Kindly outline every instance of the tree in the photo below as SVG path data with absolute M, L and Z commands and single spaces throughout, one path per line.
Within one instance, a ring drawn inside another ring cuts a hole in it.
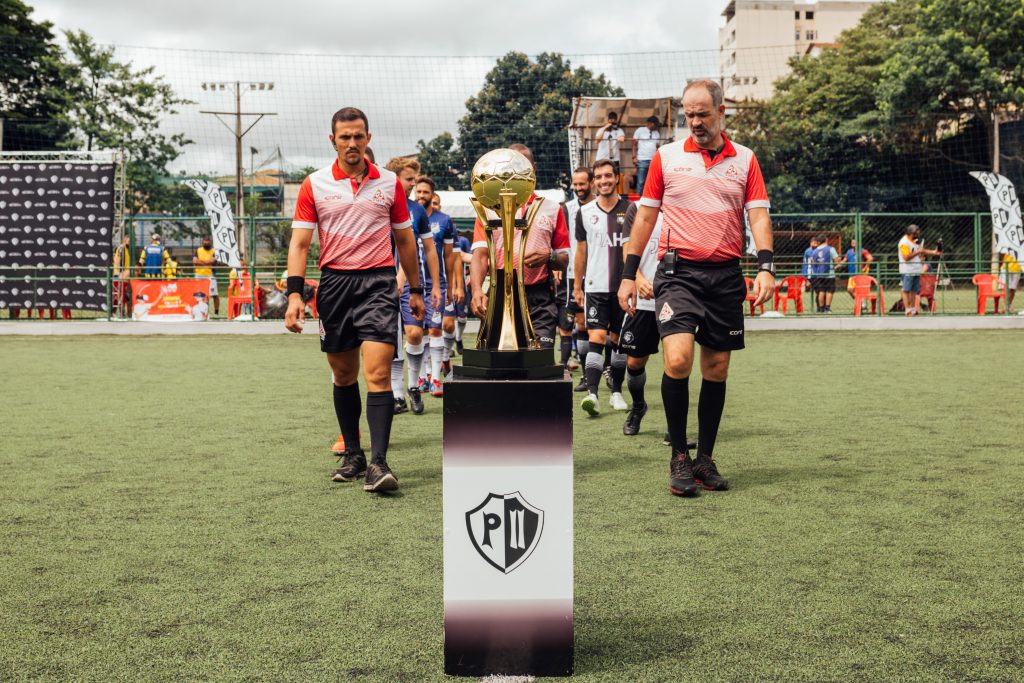
M 150 67 L 135 71 L 129 64 L 117 61 L 113 48 L 99 46 L 84 32 L 69 31 L 65 33 L 71 60 L 70 76 L 65 86 L 71 97 L 71 107 L 60 117 L 73 131 L 73 140 L 64 143 L 64 147 L 79 147 L 89 150 L 124 150 L 128 153 L 126 209 L 131 213 L 143 208 L 152 211 L 168 210 L 167 201 L 174 203 L 179 199 L 165 180 L 169 175 L 167 166 L 180 155 L 182 146 L 191 143 L 181 134 L 166 135 L 158 131 L 162 117 L 177 113 L 176 106 L 192 103 L 177 97 L 169 84 Z
M 882 69 L 882 78 L 878 91 L 879 107 L 889 128 L 910 143 L 932 143 L 958 129 L 971 118 L 985 129 L 991 151 L 994 120 L 998 113 L 1010 110 L 1019 111 L 1024 104 L 1024 50 L 1020 44 L 1024 31 L 1024 2 L 1014 0 L 921 0 L 916 17 L 920 30 L 895 46 Z
M 459 182 L 459 169 L 461 165 L 453 136 L 447 131 L 440 134 L 427 143 L 421 139 L 416 143 L 418 152 L 417 159 L 420 163 L 422 172 L 432 178 L 440 189 L 444 189 L 452 185 L 465 185 Z
M 533 153 L 537 167 L 538 185 L 544 188 L 564 184 L 569 174 L 568 140 L 565 129 L 571 117 L 573 96 L 624 96 L 622 89 L 611 84 L 604 75 L 596 76 L 584 67 L 572 68 L 571 63 L 558 53 L 543 53 L 533 61 L 524 53 L 510 52 L 499 59 L 486 76 L 481 91 L 466 102 L 467 111 L 458 124 L 458 147 L 452 150 L 451 135 L 446 133 L 418 146 L 422 152 L 427 151 L 432 170 L 437 173 L 442 164 L 465 185 L 468 173 L 478 157 L 490 150 L 518 142 L 527 145 Z
M 18 0 L 0 0 L 0 118 L 4 119 L 2 149 L 8 151 L 54 150 L 67 138 L 68 126 L 57 119 L 68 105 L 68 98 L 63 87 L 66 76 L 66 69 L 61 51 L 54 39 L 51 22 L 34 22 L 30 17 L 31 8 Z

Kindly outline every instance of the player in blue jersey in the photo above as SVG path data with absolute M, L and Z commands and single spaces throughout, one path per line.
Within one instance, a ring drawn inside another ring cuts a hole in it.
M 438 255 L 430 229 L 429 220 L 425 211 L 419 203 L 408 197 L 412 190 L 420 170 L 418 162 L 412 159 L 397 157 L 389 161 L 386 168 L 397 174 L 407 196 L 408 207 L 414 231 L 418 238 L 420 282 L 424 283 L 424 292 L 429 291 L 429 296 L 425 297 L 426 314 L 422 322 L 413 316 L 409 306 L 410 291 L 403 272 L 399 270 L 397 277 L 401 299 L 402 321 L 406 339 L 405 352 L 408 362 L 409 394 L 412 412 L 420 415 L 424 410 L 418 379 L 423 362 L 424 350 L 424 328 L 431 310 L 439 310 L 443 302 Z M 393 383 L 396 373 L 401 381 L 401 360 L 395 359 L 392 368 Z M 396 398 L 395 412 L 402 412 L 403 399 Z
M 450 216 L 432 207 L 432 200 L 436 193 L 434 180 L 427 176 L 420 176 L 416 181 L 413 195 L 426 212 L 441 268 L 442 307 L 434 308 L 428 305 L 425 317 L 431 358 L 430 383 L 430 394 L 438 398 L 443 395 L 442 378 L 448 369 L 452 347 L 455 343 L 456 314 L 455 303 L 464 300 L 464 294 L 456 275 L 455 226 Z M 428 283 L 433 284 L 429 277 Z

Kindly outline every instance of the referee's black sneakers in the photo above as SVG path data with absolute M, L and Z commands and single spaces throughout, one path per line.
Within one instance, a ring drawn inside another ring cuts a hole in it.
M 397 479 L 391 471 L 386 462 L 371 462 L 366 472 L 363 490 L 371 492 L 384 492 L 398 490 L 399 486 Z
M 693 471 L 693 462 L 687 454 L 678 453 L 674 455 L 670 463 L 670 481 L 669 488 L 670 492 L 676 495 L 688 497 L 698 496 L 699 488 L 695 481 Z
M 692 470 L 694 480 L 706 490 L 720 491 L 724 491 L 729 489 L 728 481 L 719 474 L 717 467 L 712 458 L 705 454 L 699 454 L 694 462 Z
M 367 463 L 363 450 L 345 450 L 341 455 L 340 467 L 332 474 L 332 481 L 337 482 L 352 482 L 357 480 L 365 474 L 367 470 Z

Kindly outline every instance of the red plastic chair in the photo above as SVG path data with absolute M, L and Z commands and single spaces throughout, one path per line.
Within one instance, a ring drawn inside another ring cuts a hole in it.
M 750 313 L 751 317 L 755 315 L 755 306 L 754 302 L 756 298 L 752 292 L 754 281 L 755 280 L 749 277 L 744 277 L 745 285 L 746 283 L 747 293 L 745 297 L 745 302 L 749 302 Z M 761 313 L 762 315 L 764 312 L 764 305 L 763 301 L 760 305 Z
M 801 276 L 787 276 L 781 280 L 775 290 L 774 301 L 774 310 L 778 313 L 780 304 L 782 305 L 782 313 L 786 314 L 789 301 L 794 301 L 796 306 L 796 311 L 798 315 L 803 313 L 803 294 L 805 290 L 809 285 L 809 281 L 805 278 Z M 785 289 L 785 294 L 782 293 L 781 289 Z
M 228 290 L 228 305 L 227 316 L 229 320 L 233 319 L 241 314 L 244 305 L 251 305 L 253 308 L 253 313 L 254 317 L 259 317 L 260 313 L 260 302 L 258 297 L 254 301 L 253 292 L 253 283 L 248 273 L 242 273 L 240 278 L 231 281 Z M 257 281 L 256 286 L 259 286 Z
M 922 302 L 928 301 L 923 308 L 932 314 L 936 311 L 935 292 L 937 281 L 937 275 L 931 274 L 923 274 L 920 280 L 920 295 Z
M 312 287 L 314 290 L 314 296 L 306 303 L 310 307 L 311 317 L 315 319 L 319 317 L 317 312 L 315 292 L 319 285 L 318 280 L 306 279 L 305 284 Z
M 884 301 L 884 288 L 880 285 L 874 277 L 866 275 L 853 275 L 850 279 L 854 284 L 854 316 L 861 316 L 862 303 L 870 301 L 871 305 L 871 311 L 874 315 L 879 309 L 884 310 L 885 306 Z
M 985 301 L 989 298 L 993 299 L 994 311 L 997 315 L 999 312 L 999 300 L 1004 299 L 1006 294 L 1004 284 L 1000 279 L 998 275 L 988 274 L 977 274 L 972 277 L 972 282 L 977 288 L 977 315 L 985 315 Z

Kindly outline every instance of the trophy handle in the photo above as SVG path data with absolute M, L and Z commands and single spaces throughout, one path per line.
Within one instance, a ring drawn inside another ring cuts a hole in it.
M 486 237 L 489 266 L 490 290 L 488 294 L 488 301 L 485 315 L 481 323 L 477 338 L 476 349 L 481 350 L 486 349 L 489 335 L 489 327 L 488 323 L 492 320 L 495 298 L 493 290 L 497 282 L 495 251 L 491 231 L 488 226 L 489 218 L 483 205 L 475 198 L 471 196 L 470 201 L 479 220 L 484 229 L 484 233 Z
M 518 288 L 520 299 L 523 303 L 520 313 L 521 320 L 527 337 L 526 346 L 531 349 L 540 349 L 540 343 L 536 335 L 526 303 L 525 280 L 524 274 L 525 270 L 524 262 L 526 245 L 530 229 L 545 199 L 541 197 L 537 197 L 524 214 L 525 223 L 519 245 L 519 257 Z

